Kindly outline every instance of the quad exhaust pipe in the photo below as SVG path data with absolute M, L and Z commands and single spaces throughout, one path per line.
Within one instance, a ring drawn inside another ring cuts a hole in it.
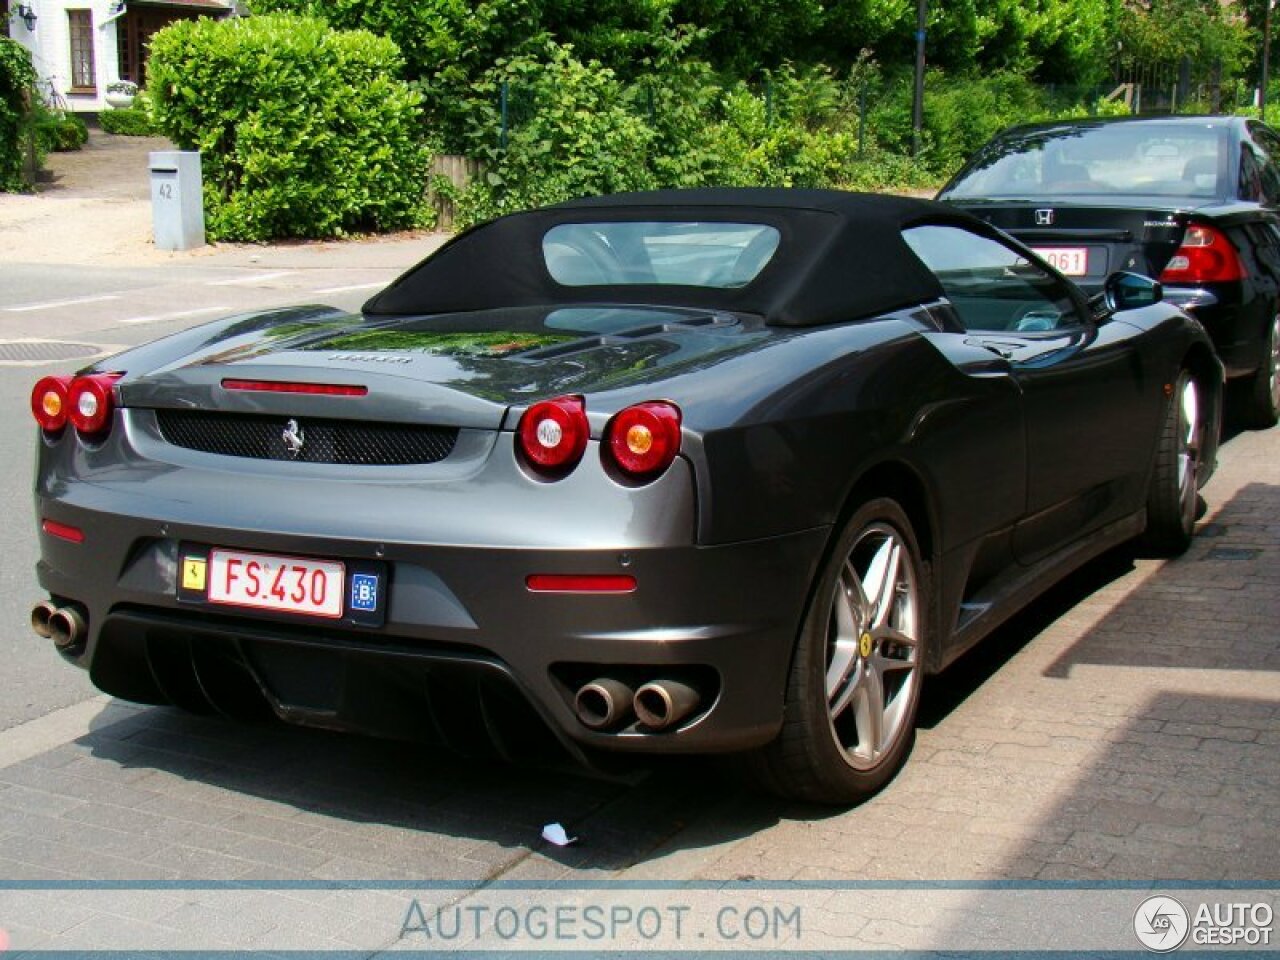
M 52 616 L 56 613 L 58 608 L 52 603 L 48 601 L 43 601 L 36 604 L 31 610 L 31 624 L 33 631 L 39 636 L 46 639 L 51 637 L 50 622 Z
M 584 685 L 577 691 L 574 702 L 575 713 L 581 723 L 593 730 L 608 731 L 622 727 L 634 717 L 649 731 L 659 731 L 675 726 L 697 709 L 702 699 L 698 690 L 681 682 L 664 679 L 653 680 L 634 690 L 631 686 L 614 678 L 602 677 Z
M 672 680 L 659 679 L 645 684 L 636 691 L 633 704 L 637 717 L 642 725 L 653 730 L 662 730 L 676 725 L 696 709 L 701 701 L 700 693 L 691 686 Z
M 584 725 L 594 730 L 606 730 L 620 726 L 630 719 L 632 713 L 634 692 L 630 686 L 612 678 L 600 678 L 580 687 L 575 698 L 575 711 L 578 718 Z
M 46 600 L 35 605 L 31 612 L 31 624 L 35 633 L 43 638 L 52 639 L 58 650 L 66 650 L 79 644 L 87 637 L 87 616 L 81 607 L 70 605 L 58 607 Z

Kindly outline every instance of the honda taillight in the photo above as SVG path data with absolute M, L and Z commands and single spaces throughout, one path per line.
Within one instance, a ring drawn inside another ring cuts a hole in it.
M 1194 284 L 1237 281 L 1244 278 L 1245 270 L 1238 253 L 1226 235 L 1215 227 L 1204 224 L 1193 224 L 1187 228 L 1180 247 L 1165 267 L 1159 279 L 1162 284 Z
M 90 439 L 98 439 L 109 429 L 113 411 L 112 386 L 119 375 L 107 374 L 93 374 L 77 377 L 71 381 L 67 391 L 68 419 L 82 437 Z
M 64 376 L 46 376 L 38 381 L 33 389 L 31 397 L 31 410 L 39 426 L 46 432 L 59 432 L 65 425 L 68 418 L 68 389 L 72 378 Z
M 615 415 L 606 428 L 605 443 L 607 453 L 619 470 L 631 478 L 648 479 L 663 471 L 673 462 L 681 447 L 681 411 L 673 404 L 662 400 L 637 404 L 627 408 Z
M 526 461 L 537 470 L 549 473 L 568 472 L 579 462 L 585 450 L 589 435 L 589 427 L 583 397 L 569 396 L 537 403 L 528 409 L 520 420 L 517 431 L 519 448 Z

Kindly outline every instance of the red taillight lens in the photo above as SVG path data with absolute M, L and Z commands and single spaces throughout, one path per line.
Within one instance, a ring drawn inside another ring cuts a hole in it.
M 681 413 L 678 407 L 663 400 L 638 404 L 625 409 L 614 416 L 606 428 L 605 437 L 606 448 L 613 462 L 623 473 L 636 478 L 649 478 L 666 469 L 673 461 L 681 447 Z
M 628 575 L 569 575 L 543 574 L 526 577 L 526 585 L 529 592 L 542 593 L 630 593 L 636 589 L 636 578 Z
M 119 375 L 103 374 L 94 374 L 77 377 L 71 381 L 68 391 L 68 417 L 71 423 L 82 436 L 92 438 L 101 436 L 109 429 L 113 411 L 112 386 Z
M 580 460 L 585 450 L 589 435 L 589 427 L 583 397 L 570 396 L 537 403 L 528 409 L 520 420 L 518 428 L 518 443 L 522 455 L 534 468 L 547 472 L 565 472 L 573 468 Z
M 1245 275 L 1244 267 L 1238 254 L 1231 242 L 1223 232 L 1211 226 L 1203 224 L 1193 224 L 1187 228 L 1181 245 L 1165 267 L 1159 279 L 1164 284 L 1196 284 L 1210 282 L 1228 282 L 1242 280 Z
M 64 376 L 47 376 L 38 381 L 33 389 L 31 397 L 31 410 L 37 422 L 43 430 L 50 432 L 60 431 L 66 424 L 68 417 L 68 390 L 72 378 Z
M 300 382 L 223 379 L 220 383 L 225 390 L 337 396 L 367 396 L 368 390 L 367 386 L 357 385 L 329 384 Z
M 48 519 L 43 519 L 41 525 L 44 532 L 63 540 L 73 543 L 82 543 L 85 539 L 83 531 L 79 528 Z

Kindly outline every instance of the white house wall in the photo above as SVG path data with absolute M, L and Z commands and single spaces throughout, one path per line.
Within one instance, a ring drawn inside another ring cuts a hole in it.
M 97 112 L 107 109 L 104 99 L 106 84 L 118 79 L 118 64 L 116 30 L 122 19 L 107 23 L 112 0 L 25 0 L 26 4 L 37 13 L 35 31 L 28 31 L 21 18 L 14 15 L 10 25 L 11 37 L 31 51 L 35 68 L 41 79 L 41 91 L 49 98 L 49 80 L 68 108 L 74 111 Z M 71 79 L 70 32 L 67 13 L 68 9 L 90 9 L 92 13 L 96 95 L 68 93 Z M 17 3 L 12 2 L 10 11 L 16 11 Z

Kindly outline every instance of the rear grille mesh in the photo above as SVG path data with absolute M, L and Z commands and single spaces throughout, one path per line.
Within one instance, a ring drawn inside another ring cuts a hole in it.
M 160 433 L 166 442 L 188 449 L 227 456 L 298 462 L 371 466 L 427 464 L 443 461 L 451 452 L 458 436 L 457 428 L 312 418 L 231 414 L 215 412 L 160 409 L 155 412 Z M 296 451 L 291 451 L 286 435 L 293 437 Z

